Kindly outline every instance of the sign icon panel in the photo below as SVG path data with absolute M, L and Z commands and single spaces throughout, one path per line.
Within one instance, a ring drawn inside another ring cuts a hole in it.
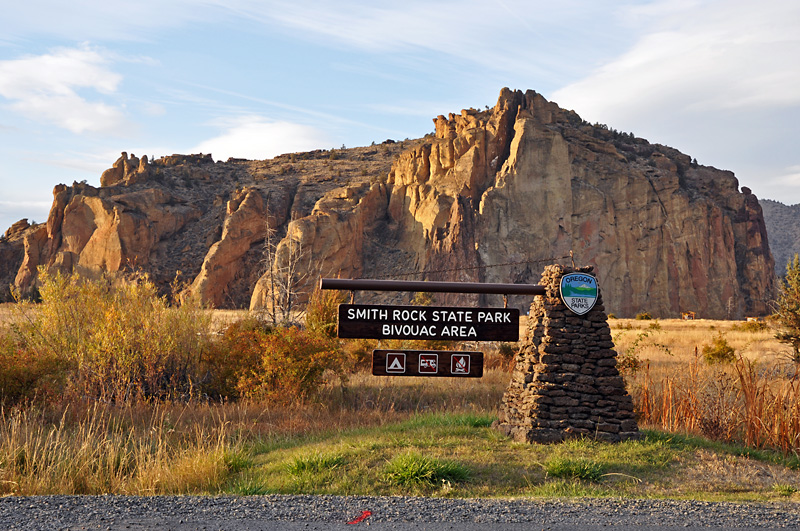
M 426 353 L 421 353 L 419 356 L 419 373 L 424 374 L 433 374 L 437 373 L 438 369 L 438 354 Z
M 451 374 L 469 374 L 470 370 L 470 355 L 466 354 L 453 354 L 451 357 Z
M 457 377 L 480 378 L 483 374 L 483 353 L 474 351 L 443 351 L 421 350 L 389 350 L 377 349 L 373 351 L 372 368 L 372 374 L 376 376 L 417 377 Z
M 405 373 L 406 369 L 406 353 L 399 353 L 393 352 L 386 355 L 386 372 L 390 374 L 401 374 Z

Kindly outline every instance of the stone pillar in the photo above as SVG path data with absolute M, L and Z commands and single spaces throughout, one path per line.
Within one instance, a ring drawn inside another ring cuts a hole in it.
M 640 438 L 631 398 L 616 367 L 616 356 L 599 289 L 597 302 L 591 310 L 581 316 L 572 312 L 561 299 L 559 289 L 561 278 L 568 273 L 591 273 L 593 267 L 570 268 L 558 265 L 545 267 L 540 284 L 546 287 L 546 296 L 537 296 L 532 304 L 527 336 L 518 354 L 511 381 L 503 397 L 498 421 L 493 426 L 519 442 L 554 443 L 570 438 L 586 437 L 611 442 Z

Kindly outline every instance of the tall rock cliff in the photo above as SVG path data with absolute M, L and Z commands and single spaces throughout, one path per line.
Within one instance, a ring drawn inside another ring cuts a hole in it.
M 262 306 L 270 300 L 268 274 L 280 274 L 293 259 L 301 277 L 327 276 L 535 283 L 546 264 L 554 262 L 568 263 L 570 251 L 577 265 L 593 265 L 603 288 L 607 310 L 623 317 L 645 310 L 665 318 L 690 309 L 705 317 L 731 317 L 766 313 L 774 288 L 773 264 L 759 202 L 746 187 L 740 191 L 732 173 L 698 165 L 676 150 L 584 121 L 536 93 L 503 89 L 493 110 L 463 112 L 435 118 L 435 133 L 419 140 L 354 149 L 289 155 L 266 161 L 231 161 L 213 164 L 207 156 L 171 157 L 150 161 L 123 156 L 104 175 L 101 189 L 77 185 L 57 188 L 48 225 L 24 228 L 24 258 L 17 271 L 16 284 L 24 290 L 34 284 L 37 264 L 60 268 L 115 269 L 135 262 L 166 282 L 179 268 L 191 282 L 190 289 L 214 306 Z M 267 227 L 279 238 L 272 265 L 261 261 Z M 443 304 L 498 303 L 484 296 L 440 295 Z M 404 294 L 361 294 L 374 300 L 403 300 Z M 526 309 L 531 300 L 513 297 L 510 302 Z
M 769 238 L 771 250 L 775 259 L 775 270 L 777 275 L 781 277 L 786 274 L 787 264 L 793 259 L 794 255 L 800 253 L 800 204 L 788 205 L 772 200 L 762 200 L 761 204 Z

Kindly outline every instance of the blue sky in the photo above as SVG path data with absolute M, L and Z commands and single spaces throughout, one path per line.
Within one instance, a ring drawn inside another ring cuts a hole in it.
M 76 0 L 65 2 L 32 0 L 5 5 L 0 22 L 0 232 L 21 217 L 45 221 L 55 184 L 85 180 L 94 185 L 122 151 L 155 157 L 175 153 L 211 152 L 217 160 L 230 157 L 267 158 L 286 152 L 369 144 L 374 141 L 420 137 L 433 130 L 432 117 L 470 107 L 493 106 L 501 88 L 532 89 L 589 120 L 680 149 L 705 164 L 732 171 L 760 197 L 800 204 L 800 3 L 795 1 L 699 0 L 612 1 L 608 0 L 517 1 L 513 0 L 396 1 L 142 0 Z

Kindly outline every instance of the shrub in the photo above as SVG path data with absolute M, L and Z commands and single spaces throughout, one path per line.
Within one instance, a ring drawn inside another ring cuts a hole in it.
M 69 366 L 65 361 L 46 354 L 39 357 L 33 350 L 27 349 L 14 339 L 9 331 L 0 331 L 0 402 L 6 405 L 11 405 L 36 399 L 51 400 L 61 395 L 65 389 Z
M 294 327 L 274 329 L 271 333 L 262 335 L 257 338 L 257 348 L 261 353 L 256 367 L 241 375 L 237 383 L 237 391 L 240 396 L 254 399 L 278 402 L 291 402 L 313 396 L 322 384 L 324 372 L 329 369 L 337 372 L 341 371 L 339 362 L 341 358 L 338 342 L 330 337 Z
M 787 264 L 786 275 L 781 282 L 779 296 L 775 303 L 776 310 L 774 316 L 779 329 L 775 337 L 780 341 L 790 345 L 793 351 L 791 358 L 800 363 L 800 256 L 795 254 L 793 260 Z
M 769 329 L 769 325 L 763 321 L 745 321 L 747 322 L 738 323 L 733 326 L 731 330 L 737 331 L 753 333 L 763 332 Z
M 651 314 L 647 312 L 639 312 L 635 317 L 636 320 L 651 320 L 652 318 Z
M 67 387 L 80 394 L 116 401 L 136 397 L 174 397 L 190 395 L 199 391 L 202 359 L 212 347 L 210 336 L 210 316 L 191 300 L 179 308 L 170 308 L 163 297 L 158 296 L 155 286 L 146 276 L 136 275 L 130 277 L 106 276 L 91 280 L 77 275 L 50 274 L 43 267 L 40 272 L 42 302 L 29 319 L 15 328 L 16 341 L 26 356 L 47 367 L 69 368 Z
M 711 344 L 705 344 L 702 349 L 703 356 L 706 362 L 710 364 L 717 363 L 732 363 L 735 359 L 735 350 L 727 341 L 720 331 L 712 340 Z
M 322 290 L 317 286 L 310 297 L 306 310 L 305 318 L 306 328 L 313 332 L 323 334 L 329 337 L 337 337 L 338 306 L 346 301 L 346 295 L 340 291 L 330 290 Z
M 415 292 L 414 296 L 411 303 L 415 306 L 430 306 L 434 303 L 434 298 L 432 294 L 428 292 Z
M 517 352 L 517 349 L 514 344 L 503 342 L 498 345 L 498 353 L 507 361 L 513 360 Z

